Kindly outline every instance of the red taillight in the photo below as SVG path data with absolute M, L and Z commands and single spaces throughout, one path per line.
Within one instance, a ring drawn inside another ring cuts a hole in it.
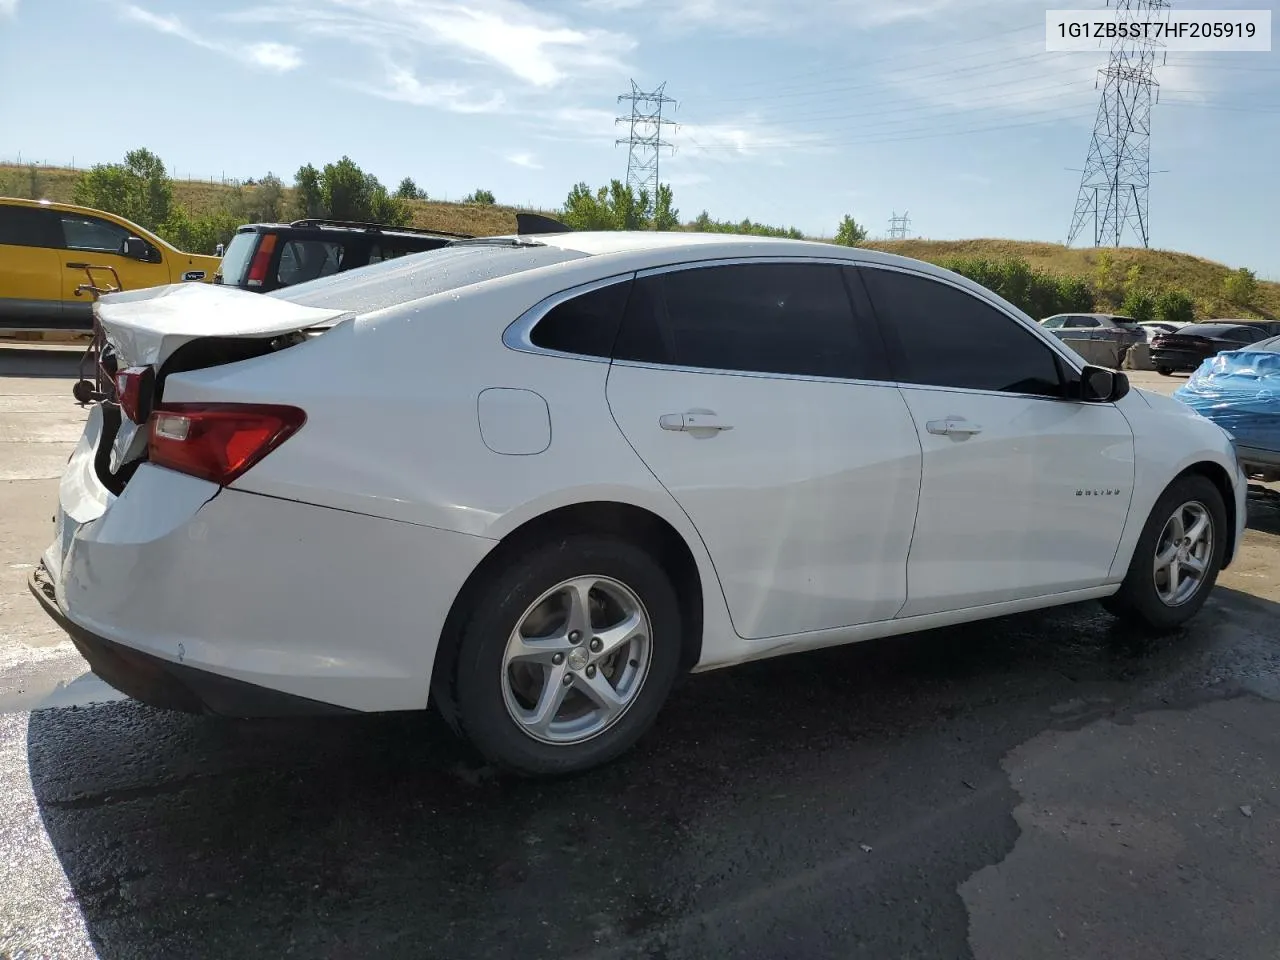
M 169 404 L 152 413 L 149 421 L 148 454 L 150 462 L 225 486 L 232 482 L 298 430 L 306 420 L 304 411 L 292 406 L 245 404 Z
M 145 423 L 149 414 L 154 388 L 154 369 L 150 366 L 130 367 L 115 374 L 116 399 L 126 417 L 135 423 Z
M 264 234 L 261 239 L 256 252 L 251 262 L 246 281 L 246 286 L 262 286 L 265 282 L 272 257 L 277 241 L 277 234 Z

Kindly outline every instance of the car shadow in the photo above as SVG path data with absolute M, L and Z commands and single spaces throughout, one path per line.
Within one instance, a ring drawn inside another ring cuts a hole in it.
M 620 761 L 580 776 L 547 782 L 510 780 L 479 763 L 431 714 L 247 722 L 165 713 L 127 701 L 82 709 L 37 710 L 28 723 L 28 767 L 39 812 L 98 957 L 304 957 L 760 956 L 953 956 L 966 953 L 967 918 L 955 886 L 1007 853 L 1018 835 L 1010 813 L 1016 800 L 999 763 L 1009 750 L 1047 728 L 1067 728 L 1200 689 L 1218 661 L 1232 664 L 1241 620 L 1275 618 L 1222 590 L 1190 630 L 1160 641 L 1126 629 L 1091 604 L 759 662 L 691 678 L 676 691 L 651 734 Z
M 49 349 L 17 347 L 6 344 L 0 349 L 0 376 L 8 376 L 30 378 L 77 378 L 80 361 L 87 343 L 78 349 Z

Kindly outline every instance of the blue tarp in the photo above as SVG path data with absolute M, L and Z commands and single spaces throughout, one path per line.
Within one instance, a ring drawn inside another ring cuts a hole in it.
M 1221 353 L 1204 361 L 1174 396 L 1231 433 L 1240 445 L 1280 452 L 1280 352 L 1247 349 Z

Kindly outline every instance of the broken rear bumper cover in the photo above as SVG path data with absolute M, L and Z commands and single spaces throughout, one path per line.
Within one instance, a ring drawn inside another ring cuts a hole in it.
M 236 717 L 272 717 L 354 713 L 350 709 L 278 691 L 159 658 L 115 643 L 86 630 L 68 619 L 58 607 L 52 581 L 42 560 L 27 580 L 30 589 L 47 613 L 69 636 L 94 673 L 117 690 L 143 703 L 159 708 L 191 713 L 208 713 Z

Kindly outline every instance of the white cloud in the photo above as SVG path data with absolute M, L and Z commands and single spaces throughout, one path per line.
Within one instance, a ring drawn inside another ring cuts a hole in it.
M 419 106 L 432 107 L 458 113 L 490 113 L 500 110 L 506 102 L 501 92 L 492 93 L 487 99 L 476 98 L 471 89 L 454 81 L 436 82 L 422 82 L 410 68 L 388 63 L 385 68 L 383 83 L 354 82 L 346 84 L 354 89 L 388 100 Z
M 542 165 L 538 163 L 533 155 L 527 152 L 518 152 L 505 155 L 504 159 L 511 164 L 529 169 L 536 170 L 542 169 Z
M 304 33 L 366 46 L 377 50 L 384 61 L 404 62 L 425 53 L 443 54 L 458 63 L 497 72 L 543 90 L 575 80 L 602 75 L 619 75 L 625 71 L 623 60 L 637 45 L 630 37 L 610 30 L 580 27 L 525 0 L 315 0 L 313 4 L 260 6 L 224 15 L 224 19 L 242 23 L 283 24 Z
M 262 42 L 243 44 L 209 38 L 188 27 L 176 16 L 163 16 L 133 4 L 126 4 L 121 8 L 126 18 L 167 35 L 177 37 L 198 47 L 228 56 L 250 65 L 276 72 L 288 72 L 300 66 L 303 62 L 301 53 L 296 47 L 273 42 Z
M 280 72 L 285 72 L 298 68 L 303 62 L 299 51 L 296 47 L 272 42 L 261 42 L 250 45 L 247 49 L 248 59 L 259 66 Z
M 0 0 L 0 16 L 16 16 L 17 6 L 18 0 Z

